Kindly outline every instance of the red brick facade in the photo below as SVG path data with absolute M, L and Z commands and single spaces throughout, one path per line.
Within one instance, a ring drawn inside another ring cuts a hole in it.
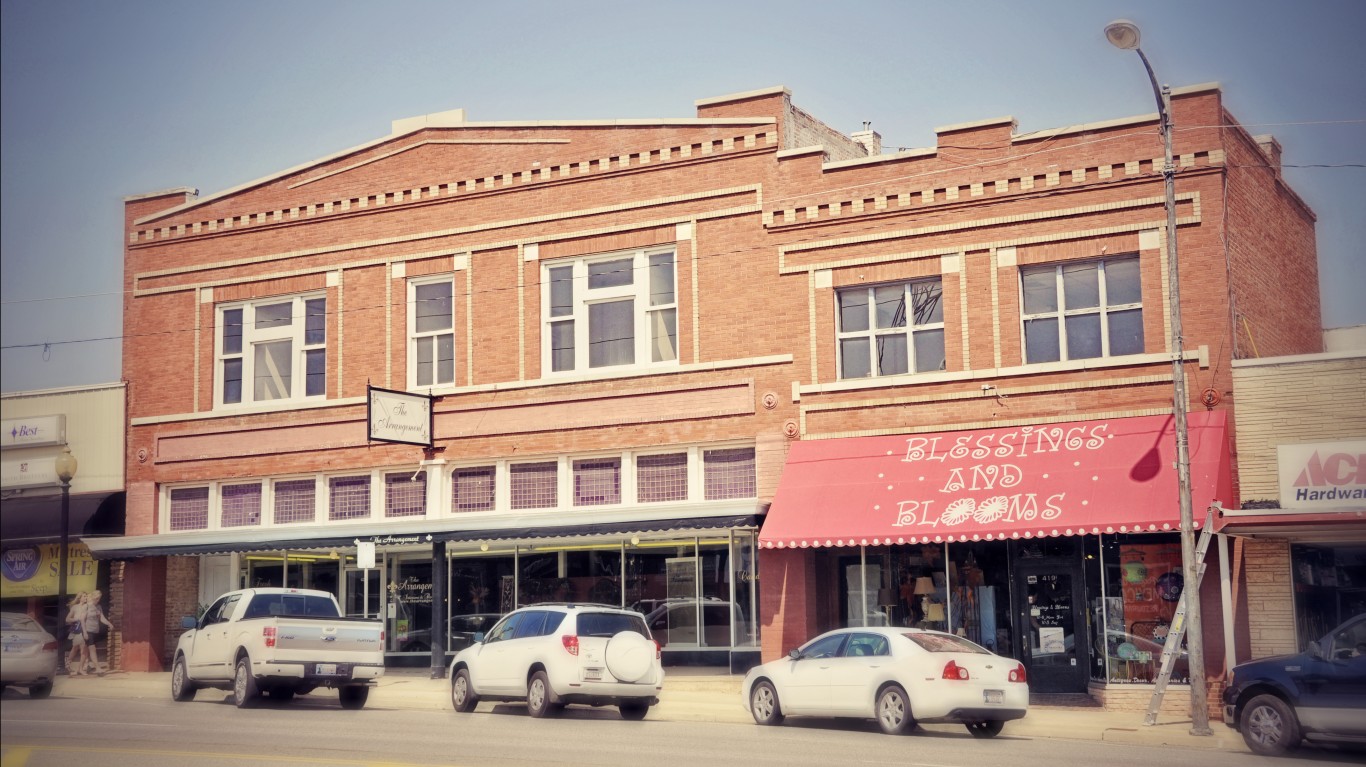
M 408 388 L 407 281 L 426 274 L 455 273 L 455 380 L 436 407 L 436 439 L 447 460 L 473 460 L 740 441 L 756 445 L 759 501 L 773 497 L 790 440 L 1028 423 L 1058 417 L 1110 417 L 1170 410 L 1161 146 L 1154 120 L 1132 119 L 1018 136 L 1005 120 L 943 129 L 935 148 L 857 159 L 860 147 L 793 107 L 784 89 L 699 102 L 696 120 L 586 124 L 457 123 L 402 133 L 201 201 L 182 192 L 131 200 L 126 207 L 124 369 L 129 384 L 128 535 L 164 534 L 161 488 L 172 484 L 417 463 L 414 447 L 366 443 L 366 385 Z M 1263 354 L 1317 351 L 1318 301 L 1312 214 L 1272 171 L 1237 167 L 1266 161 L 1251 136 L 1233 125 L 1217 90 L 1196 88 L 1174 97 L 1183 317 L 1192 408 L 1208 387 L 1228 400 L 1230 357 L 1250 354 L 1243 317 Z M 677 367 L 556 378 L 543 369 L 543 262 L 655 246 L 676 248 Z M 292 409 L 215 409 L 218 304 L 307 292 L 326 296 L 327 399 Z M 1144 353 L 1075 362 L 1024 364 L 1020 267 L 1137 253 L 1142 287 Z M 941 372 L 841 381 L 835 348 L 839 289 L 923 277 L 942 279 L 945 365 Z M 764 551 L 760 557 L 762 655 L 770 659 L 810 637 L 817 625 L 816 580 L 806 553 Z M 164 628 L 185 604 L 167 605 L 184 575 L 149 557 L 129 563 L 125 594 L 138 587 L 138 605 L 126 605 L 125 659 L 129 668 L 156 668 L 167 651 Z

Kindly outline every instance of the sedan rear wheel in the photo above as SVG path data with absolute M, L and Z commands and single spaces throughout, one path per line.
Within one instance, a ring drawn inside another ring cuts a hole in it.
M 49 697 L 53 690 L 54 684 L 50 681 L 30 686 L 29 691 L 30 698 L 41 699 Z
M 878 695 L 875 707 L 878 723 L 884 733 L 893 735 L 902 734 L 912 729 L 914 725 L 909 698 L 903 688 L 898 685 L 892 685 L 883 689 Z
M 1239 726 L 1241 732 L 1247 745 L 1253 752 L 1264 755 L 1278 755 L 1298 747 L 1301 737 L 1297 720 L 1294 713 L 1286 703 L 1276 696 L 1267 694 L 1255 697 L 1244 707 Z
M 992 738 L 998 735 L 1002 730 L 1005 722 L 1001 720 L 986 720 L 984 721 L 965 723 L 967 730 L 976 738 Z
M 750 695 L 750 709 L 753 717 L 758 724 L 767 726 L 781 724 L 784 718 L 775 687 L 769 681 L 760 681 L 752 689 Z

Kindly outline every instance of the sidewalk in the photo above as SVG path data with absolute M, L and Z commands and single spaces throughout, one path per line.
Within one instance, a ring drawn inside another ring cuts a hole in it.
M 1168 718 L 1151 727 L 1143 725 L 1144 712 L 1117 712 L 1100 709 L 1033 705 L 1025 719 L 1008 723 L 1003 734 L 1012 737 L 1088 740 L 1139 745 L 1222 750 L 1249 754 L 1240 736 L 1221 722 L 1211 722 L 1212 737 L 1198 737 L 1189 734 L 1190 722 Z M 713 670 L 670 666 L 660 704 L 652 710 L 648 718 L 659 720 L 749 724 L 752 720 L 740 704 L 739 693 L 742 676 L 718 674 Z M 444 679 L 431 679 L 428 669 L 388 669 L 371 693 L 367 706 L 391 709 L 451 711 L 448 682 Z M 53 694 L 57 696 L 109 699 L 170 698 L 170 674 L 111 672 L 102 677 L 59 677 Z M 924 725 L 927 730 L 963 733 L 959 725 Z M 330 694 L 335 701 L 335 692 L 320 689 L 311 695 L 323 699 Z M 200 696 L 228 696 L 226 691 L 204 690 Z

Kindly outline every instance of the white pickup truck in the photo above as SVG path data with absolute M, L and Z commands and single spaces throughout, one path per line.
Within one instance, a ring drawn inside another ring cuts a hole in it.
M 173 700 L 189 701 L 202 686 L 232 691 L 237 707 L 251 707 L 263 693 L 282 702 L 320 687 L 338 688 L 341 707 L 358 710 L 365 705 L 370 688 L 384 672 L 384 628 L 380 621 L 342 617 L 335 599 L 329 592 L 288 588 L 257 588 L 230 592 L 218 598 L 198 620 L 186 616 L 181 623 L 186 630 L 177 643 L 171 680 Z

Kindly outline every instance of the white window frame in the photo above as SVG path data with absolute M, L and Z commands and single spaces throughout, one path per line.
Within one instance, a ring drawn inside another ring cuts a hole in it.
M 407 377 L 409 389 L 428 388 L 454 385 L 456 380 L 455 361 L 455 338 L 456 309 L 455 282 L 452 274 L 446 274 L 413 279 L 408 281 L 407 294 L 407 320 L 408 334 Z M 450 324 L 447 328 L 421 332 L 417 331 L 417 288 L 442 283 L 448 284 L 451 289 L 451 301 Z M 433 380 L 429 382 L 418 382 L 418 345 L 429 340 L 433 345 Z M 451 336 L 452 356 L 451 374 L 449 380 L 442 380 L 438 370 L 436 348 L 439 344 L 440 336 Z
M 618 373 L 679 366 L 678 331 L 678 265 L 677 248 L 669 246 L 544 261 L 541 265 L 541 353 L 542 377 L 556 377 L 617 374 Z M 634 362 L 590 368 L 589 306 L 597 304 L 626 300 L 633 300 Z M 594 288 L 587 287 L 590 264 L 630 259 L 632 266 L 632 279 L 629 285 Z M 651 256 L 672 254 L 672 271 L 673 301 L 651 305 Z M 573 291 L 572 312 L 568 315 L 551 317 L 551 269 L 571 266 Z M 571 370 L 553 371 L 552 326 L 563 322 L 574 322 L 574 364 Z M 675 312 L 673 359 L 653 361 L 652 329 L 656 316 L 669 311 Z
M 893 375 L 924 375 L 941 372 L 944 368 L 922 371 L 916 371 L 915 334 L 938 329 L 944 337 L 945 324 L 942 319 L 943 313 L 943 280 L 939 275 L 863 286 L 847 286 L 834 290 L 836 375 L 838 380 L 862 380 Z M 905 326 L 881 329 L 876 326 L 876 289 L 900 286 L 905 297 L 908 311 Z M 877 345 L 878 337 L 905 335 L 907 354 L 907 370 L 903 373 L 881 373 L 878 369 Z M 868 328 L 860 331 L 844 331 L 840 308 L 840 295 L 850 291 L 865 290 L 868 297 Z M 913 285 L 935 283 L 940 287 L 940 321 L 921 324 L 914 323 Z M 856 378 L 845 378 L 843 370 L 843 341 L 866 338 L 869 342 L 870 372 L 868 376 Z M 945 357 L 947 353 L 947 338 L 945 337 Z
M 1101 351 L 1100 357 L 1087 357 L 1078 359 L 1099 359 L 1143 354 L 1143 349 L 1122 355 L 1112 355 L 1110 351 L 1109 313 L 1136 310 L 1143 311 L 1142 290 L 1142 264 L 1139 255 L 1134 252 L 1106 257 L 1022 266 L 1017 270 L 1020 314 L 1020 347 L 1022 364 L 1041 365 L 1072 360 L 1067 347 L 1067 318 L 1099 314 Z M 1064 267 L 1096 263 L 1098 274 L 1098 306 L 1074 309 L 1066 309 L 1063 271 Z M 1106 264 L 1119 261 L 1133 261 L 1138 267 L 1139 292 L 1140 298 L 1138 302 L 1110 305 L 1108 299 Z M 1059 355 L 1057 360 L 1030 362 L 1026 326 L 1030 320 L 1057 318 Z M 1025 273 L 1035 271 L 1044 271 L 1051 268 L 1054 274 L 1056 309 L 1050 312 L 1025 313 Z
M 306 344 L 307 314 L 307 301 L 323 300 L 326 312 L 326 291 L 320 291 L 219 304 L 216 309 L 214 381 L 214 409 L 248 409 L 327 399 L 328 364 L 324 364 L 324 390 L 322 394 L 306 395 L 308 352 L 322 350 L 326 359 L 328 349 L 326 320 L 324 320 L 324 340 L 320 343 Z M 259 344 L 284 340 L 291 342 L 291 372 L 288 396 L 273 399 L 255 400 L 255 347 Z M 255 329 L 257 307 L 271 306 L 291 302 L 291 324 L 277 328 Z M 241 360 L 241 402 L 224 403 L 224 363 L 232 359 Z M 225 313 L 240 309 L 242 313 L 242 347 L 240 352 L 226 353 L 224 346 Z

